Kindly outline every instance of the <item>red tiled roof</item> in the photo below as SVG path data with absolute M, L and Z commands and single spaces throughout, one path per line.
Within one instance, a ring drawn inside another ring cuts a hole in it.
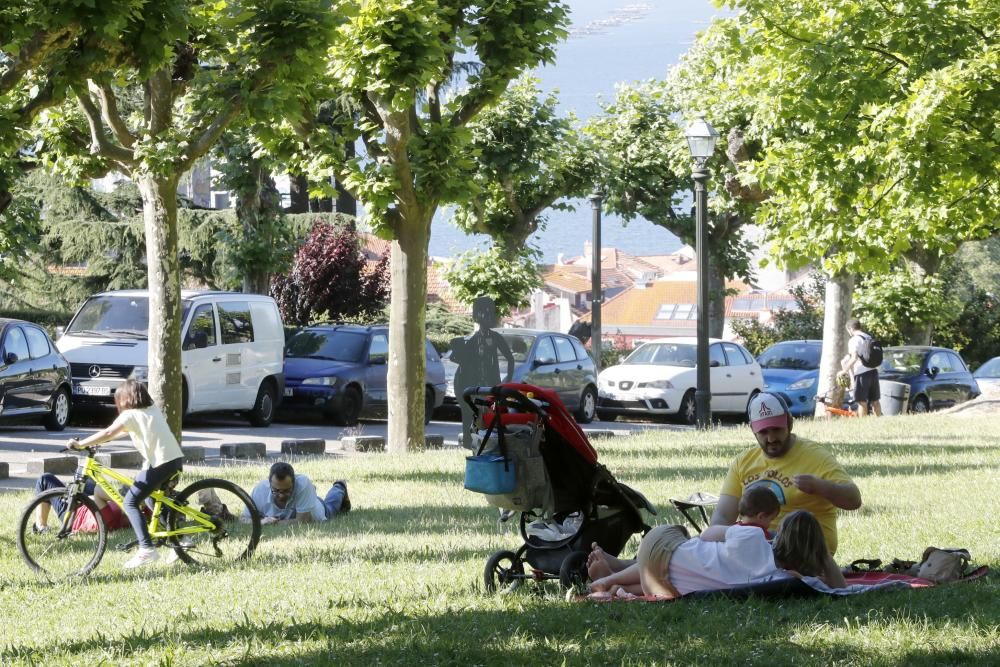
M 449 284 L 443 274 L 446 266 L 432 260 L 428 262 L 427 277 L 427 303 L 440 303 L 446 307 L 448 311 L 455 313 L 466 313 L 470 310 L 455 297 Z
M 697 300 L 697 284 L 693 281 L 678 281 L 659 281 L 651 283 L 644 287 L 635 287 L 627 289 L 604 303 L 601 309 L 602 327 L 625 326 L 665 326 L 686 328 L 695 324 L 697 320 L 664 320 L 656 318 L 661 306 L 668 304 L 695 304 Z M 743 292 L 748 287 L 740 281 L 730 281 L 726 287 Z M 734 297 L 727 297 L 726 305 L 727 312 Z M 579 318 L 586 321 L 590 321 L 590 313 Z

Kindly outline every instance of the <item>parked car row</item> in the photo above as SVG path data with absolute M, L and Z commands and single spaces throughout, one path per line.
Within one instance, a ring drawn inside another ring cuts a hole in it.
M 903 383 L 909 386 L 908 411 L 917 413 L 945 408 L 974 398 L 981 393 L 980 383 L 993 376 L 1000 383 L 1000 358 L 991 359 L 980 368 L 974 376 L 958 353 L 946 348 L 931 346 L 895 346 L 883 348 L 883 361 L 878 370 L 880 380 Z M 781 394 L 790 406 L 792 414 L 797 416 L 812 415 L 814 411 L 822 344 L 820 340 L 781 341 L 766 349 L 758 359 L 763 369 L 766 390 Z
M 181 297 L 182 341 L 182 414 L 242 411 L 254 426 L 268 426 L 278 411 L 318 413 L 341 425 L 353 425 L 362 417 L 385 417 L 387 410 L 387 383 L 388 329 L 384 326 L 335 325 L 310 327 L 299 332 L 285 344 L 284 328 L 274 300 L 267 296 L 215 291 L 183 291 Z M 55 344 L 41 326 L 17 320 L 0 320 L 3 365 L 0 369 L 0 421 L 40 421 L 48 428 L 61 431 L 68 422 L 72 405 L 113 408 L 115 390 L 128 379 L 146 381 L 148 374 L 149 295 L 145 290 L 112 291 L 91 296 L 79 309 Z M 430 343 L 426 341 L 427 365 L 426 413 L 428 417 L 445 397 L 445 374 L 439 355 Z
M 285 343 L 281 319 L 273 299 L 267 296 L 211 291 L 183 291 L 182 296 L 182 390 L 184 415 L 212 411 L 240 411 L 255 425 L 267 426 L 278 412 L 319 414 L 339 425 L 355 425 L 360 418 L 384 418 L 387 413 L 388 327 L 328 324 L 303 328 Z M 127 379 L 146 380 L 148 373 L 149 298 L 144 290 L 97 293 L 83 304 L 54 345 L 44 329 L 30 322 L 0 318 L 0 421 L 38 421 L 53 431 L 66 427 L 72 404 L 113 406 L 114 390 Z M 577 337 L 550 331 L 498 328 L 514 355 L 512 381 L 537 385 L 557 392 L 580 423 L 623 416 L 668 417 L 694 424 L 696 415 L 697 341 L 693 338 L 666 338 L 649 341 L 597 376 L 594 361 Z M 751 398 L 763 389 L 783 395 L 795 416 L 813 415 L 822 347 L 820 340 L 784 341 L 771 346 L 756 359 L 738 343 L 710 339 L 709 352 L 713 414 L 744 414 Z M 978 396 L 983 386 L 1000 391 L 1000 357 L 989 360 L 973 374 L 956 351 L 932 346 L 885 347 L 879 373 L 882 380 L 906 383 L 910 388 L 908 407 L 912 413 L 943 408 Z M 426 364 L 425 411 L 428 420 L 437 407 L 456 405 L 455 365 L 425 340 Z M 506 359 L 500 359 L 500 377 L 506 377 Z

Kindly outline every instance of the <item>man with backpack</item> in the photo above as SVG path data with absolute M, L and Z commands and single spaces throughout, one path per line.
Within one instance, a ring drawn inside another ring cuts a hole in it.
M 882 361 L 882 345 L 869 334 L 863 331 L 858 319 L 852 318 L 846 323 L 846 328 L 851 337 L 848 344 L 848 355 L 843 359 L 842 367 L 850 376 L 859 416 L 873 415 L 881 417 L 879 375 L 877 370 Z

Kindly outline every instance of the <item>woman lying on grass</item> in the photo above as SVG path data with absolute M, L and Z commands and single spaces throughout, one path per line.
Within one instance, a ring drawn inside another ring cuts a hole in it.
M 697 538 L 689 538 L 684 526 L 660 526 L 652 530 L 642 539 L 637 560 L 632 564 L 609 556 L 596 547 L 590 562 L 591 591 L 600 595 L 615 595 L 619 589 L 635 595 L 651 595 L 675 598 L 695 591 L 734 588 L 742 585 L 760 583 L 788 577 L 816 576 L 833 589 L 847 586 L 842 573 L 831 564 L 820 524 L 810 512 L 800 510 L 785 516 L 772 548 L 761 528 L 751 525 L 715 526 Z

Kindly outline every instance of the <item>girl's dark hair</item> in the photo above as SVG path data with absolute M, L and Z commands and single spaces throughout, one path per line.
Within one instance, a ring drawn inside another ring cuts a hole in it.
M 145 384 L 139 382 L 135 380 L 129 379 L 124 382 L 115 392 L 114 398 L 116 406 L 119 412 L 129 409 L 140 409 L 149 407 L 154 404 Z
M 745 491 L 740 500 L 738 511 L 740 516 L 751 517 L 761 513 L 773 514 L 780 511 L 780 503 L 777 497 L 771 489 L 763 485 L 752 486 Z
M 784 517 L 773 545 L 775 562 L 779 567 L 797 572 L 806 576 L 819 576 L 825 574 L 825 567 L 828 551 L 821 525 L 809 511 L 797 510 Z

